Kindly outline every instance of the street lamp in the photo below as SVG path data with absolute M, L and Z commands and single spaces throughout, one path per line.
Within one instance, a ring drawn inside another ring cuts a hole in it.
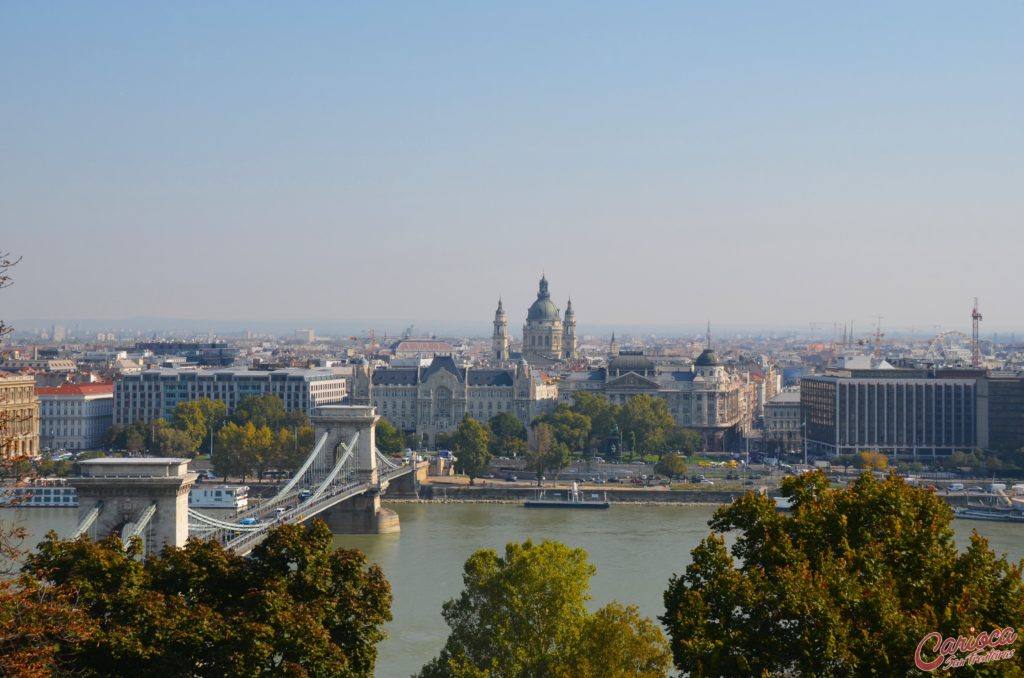
M 805 468 L 807 465 L 807 446 L 806 423 L 806 418 L 805 416 L 801 426 L 803 449 L 803 461 Z

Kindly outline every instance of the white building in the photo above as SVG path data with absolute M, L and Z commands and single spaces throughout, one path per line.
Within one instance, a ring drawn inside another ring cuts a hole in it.
M 104 434 L 113 422 L 113 384 L 108 383 L 92 384 L 67 384 L 51 388 L 40 387 L 36 389 L 40 405 L 40 444 L 43 449 L 86 450 L 101 447 Z
M 159 368 L 145 370 L 138 374 L 125 375 L 114 384 L 114 423 L 123 425 L 138 421 L 150 421 L 169 418 L 178 403 L 205 398 L 225 401 L 229 415 L 243 397 L 271 394 L 281 398 L 287 412 L 299 411 L 311 414 L 315 407 L 341 403 L 347 395 L 347 380 L 332 368 L 288 368 L 269 370 L 226 369 L 196 370 Z
M 774 451 L 781 447 L 782 451 L 790 451 L 799 450 L 802 445 L 802 422 L 800 395 L 800 388 L 789 388 L 781 392 L 765 405 L 764 412 L 764 439 L 769 451 Z

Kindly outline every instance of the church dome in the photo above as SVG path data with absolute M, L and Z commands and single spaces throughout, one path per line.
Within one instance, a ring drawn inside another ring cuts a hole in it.
M 542 277 L 536 301 L 528 308 L 527 321 L 550 321 L 559 320 L 559 312 L 557 308 L 550 298 L 546 277 Z
M 549 321 L 558 319 L 558 310 L 554 304 L 550 299 L 538 299 L 529 307 L 527 319 L 530 321 Z
M 722 364 L 719 358 L 712 348 L 707 348 L 699 356 L 694 363 L 695 366 L 702 367 L 720 366 Z

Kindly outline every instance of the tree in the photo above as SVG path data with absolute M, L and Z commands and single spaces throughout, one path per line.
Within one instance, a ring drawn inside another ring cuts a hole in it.
M 955 638 L 985 629 L 1024 626 L 1024 562 L 1011 564 L 995 555 L 975 532 L 967 549 L 959 554 L 953 537 L 951 508 L 930 491 L 910 487 L 894 474 L 881 482 L 868 472 L 844 489 L 832 489 L 821 471 L 783 479 L 782 491 L 793 503 L 792 516 L 780 515 L 771 499 L 751 493 L 718 510 L 710 522 L 713 531 L 692 553 L 692 562 L 683 574 L 672 577 L 664 597 L 667 612 L 660 618 L 669 632 L 676 668 L 691 676 L 730 675 L 908 675 L 919 642 L 932 631 Z M 1002 661 L 975 667 L 976 675 L 1024 675 L 1024 665 L 1019 655 L 1012 662 Z M 722 533 L 736 534 L 735 546 L 727 550 Z
M 558 404 L 552 412 L 542 415 L 534 420 L 533 425 L 540 423 L 546 424 L 551 427 L 555 440 L 563 444 L 571 451 L 581 451 L 586 448 L 590 437 L 591 423 L 588 417 L 574 411 L 568 406 L 564 404 Z
M 703 438 L 698 432 L 692 429 L 683 427 L 675 427 L 668 435 L 666 439 L 666 446 L 668 449 L 680 452 L 688 456 L 700 450 L 703 446 Z
M 663 635 L 650 620 L 641 619 L 635 608 L 626 608 L 614 603 L 591 615 L 586 610 L 590 578 L 596 573 L 584 551 L 546 540 L 537 546 L 529 541 L 522 544 L 507 544 L 503 558 L 492 550 L 477 550 L 464 564 L 464 589 L 459 597 L 444 603 L 442 615 L 452 631 L 439 655 L 421 669 L 422 678 L 457 676 L 487 676 L 497 678 L 544 676 L 664 676 L 671 660 Z
M 284 403 L 280 397 L 270 394 L 255 396 L 247 396 L 240 399 L 231 418 L 237 424 L 241 426 L 251 422 L 257 428 L 265 426 L 274 430 L 285 424 L 288 414 L 285 410 Z
M 534 428 L 534 435 L 526 459 L 526 468 L 536 473 L 539 486 L 541 485 L 544 474 L 549 472 L 555 475 L 568 466 L 572 460 L 568 447 L 563 443 L 556 440 L 553 429 L 545 423 L 538 423 Z
M 28 561 L 24 575 L 40 586 L 64 587 L 77 593 L 77 603 L 92 624 L 91 638 L 69 638 L 62 647 L 70 674 L 101 675 L 165 675 L 169 676 L 278 675 L 373 676 L 377 643 L 385 636 L 381 626 L 390 620 L 391 589 L 378 566 L 367 566 L 365 557 L 357 550 L 335 549 L 329 529 L 320 521 L 314 521 L 309 528 L 287 525 L 274 528 L 246 559 L 224 549 L 215 542 L 191 539 L 183 549 L 167 548 L 143 562 L 137 559 L 140 543 L 136 540 L 126 552 L 117 536 L 95 544 L 86 538 L 62 542 L 52 533 Z
M 681 476 L 685 476 L 687 471 L 687 467 L 681 456 L 675 453 L 669 453 L 662 456 L 662 458 L 655 464 L 654 469 L 655 473 L 661 475 L 671 478 L 675 478 Z
M 376 423 L 375 428 L 375 433 L 376 445 L 381 452 L 392 454 L 401 452 L 405 446 L 404 436 L 390 421 L 381 416 Z
M 89 640 L 91 630 L 82 613 L 75 606 L 75 591 L 38 585 L 28 576 L 12 577 L 26 554 L 24 543 L 28 536 L 27 530 L 14 518 L 0 515 L 0 675 L 32 677 L 67 674 L 63 651 L 68 643 Z M 2 408 L 0 412 L 0 452 L 8 451 L 12 434 L 25 419 Z M 0 290 L 13 283 L 9 272 L 19 261 L 6 252 L 0 252 Z M 0 476 L 9 476 L 29 461 L 25 458 L 0 454 Z M 13 330 L 0 319 L 0 341 Z
M 451 441 L 452 448 L 457 458 L 457 464 L 461 472 L 469 476 L 471 486 L 476 478 L 490 463 L 491 455 L 488 449 L 488 433 L 486 428 L 477 421 L 467 416 L 462 420 Z
M 527 431 L 520 419 L 510 412 L 502 412 L 492 417 L 488 422 L 488 427 L 490 432 L 489 441 L 489 450 L 493 456 L 502 456 L 510 453 L 514 457 L 524 454 L 526 449 Z
M 589 445 L 591 449 L 600 449 L 612 433 L 621 409 L 618 405 L 611 403 L 604 395 L 586 392 L 581 392 L 574 395 L 573 411 L 587 417 L 590 421 L 591 425 Z
M 179 402 L 172 411 L 171 425 L 187 434 L 193 442 L 193 450 L 198 451 L 202 449 L 204 443 L 208 440 L 211 430 L 226 418 L 226 405 L 223 401 L 204 398 L 198 400 Z
M 169 426 L 163 419 L 154 422 L 149 450 L 154 455 L 164 457 L 194 457 L 196 449 L 193 441 L 187 432 Z
M 877 452 L 867 451 L 862 451 L 856 455 L 855 466 L 860 469 L 875 470 L 885 470 L 888 466 L 889 459 L 885 455 Z
M 666 437 L 676 425 L 668 410 L 665 401 L 642 393 L 631 398 L 623 405 L 618 417 L 618 423 L 624 435 L 635 441 L 631 448 L 631 452 L 663 451 Z

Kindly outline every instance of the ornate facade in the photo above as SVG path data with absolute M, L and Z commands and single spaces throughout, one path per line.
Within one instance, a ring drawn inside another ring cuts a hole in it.
M 546 276 L 540 280 L 537 298 L 529 308 L 523 330 L 522 356 L 530 365 L 549 366 L 564 360 L 571 360 L 577 356 L 576 318 L 570 299 L 567 305 L 564 322 L 560 312 L 551 299 Z M 499 300 L 499 307 L 495 319 L 495 353 L 499 353 L 499 322 L 504 322 L 504 337 L 507 344 L 507 322 Z
M 0 373 L 0 455 L 6 458 L 35 457 L 39 455 L 39 402 L 35 392 L 35 379 L 31 376 Z
M 559 384 L 559 400 L 571 406 L 576 393 L 583 391 L 604 394 L 612 403 L 623 404 L 636 395 L 644 394 L 663 399 L 677 425 L 694 429 L 704 437 L 707 448 L 711 450 L 726 450 L 731 447 L 737 436 L 746 412 L 746 383 L 741 375 L 730 373 L 711 348 L 706 348 L 688 369 L 678 366 L 657 366 L 651 359 L 636 351 L 622 351 L 612 358 L 606 368 L 574 373 Z
M 528 427 L 533 418 L 551 409 L 555 401 L 557 389 L 544 383 L 524 361 L 510 368 L 488 369 L 461 367 L 449 356 L 437 356 L 427 366 L 409 367 L 376 367 L 368 363 L 356 367 L 352 384 L 352 403 L 356 405 L 371 405 L 399 429 L 433 441 L 437 433 L 453 431 L 466 415 L 482 422 L 502 412 L 511 412 Z

